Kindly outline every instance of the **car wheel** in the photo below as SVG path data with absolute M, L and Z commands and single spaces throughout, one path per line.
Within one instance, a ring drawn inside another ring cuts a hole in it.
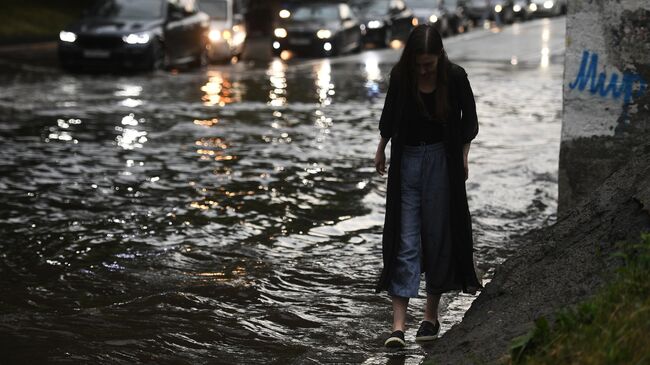
M 190 66 L 195 67 L 199 67 L 199 68 L 207 66 L 209 62 L 209 58 L 208 51 L 207 47 L 203 46 L 202 46 L 195 56 L 194 60 L 191 62 Z
M 503 22 L 506 24 L 510 24 L 514 23 L 514 12 L 510 9 L 505 9 L 504 12 L 503 18 Z
M 390 46 L 390 42 L 393 37 L 393 32 L 388 25 L 385 29 L 384 27 L 384 38 L 381 45 L 382 47 L 386 48 Z
M 331 50 L 329 51 L 325 51 L 324 54 L 326 56 L 339 56 L 341 53 L 342 38 L 337 37 L 333 37 L 330 41 L 331 46 Z
M 353 48 L 353 53 L 360 53 L 364 47 L 363 36 L 359 32 L 357 39 L 356 45 L 354 49 Z
M 331 55 L 334 56 L 339 56 L 343 54 L 341 45 L 337 44 L 337 42 L 333 42 L 332 45 Z
M 151 44 L 150 57 L 148 69 L 152 71 L 163 69 L 166 65 L 166 57 L 164 48 L 162 43 L 159 38 L 157 39 Z

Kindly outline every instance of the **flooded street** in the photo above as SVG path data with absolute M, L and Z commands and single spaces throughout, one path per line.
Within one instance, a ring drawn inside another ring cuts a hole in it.
M 0 72 L 0 256 L 0 340 L 3 344 L 2 357 L 10 363 L 217 364 L 421 363 L 427 348 L 412 343 L 425 299 L 412 299 L 406 349 L 396 357 L 381 346 L 390 329 L 391 312 L 388 294 L 374 294 L 374 285 L 381 267 L 381 238 L 387 180 L 376 174 L 372 161 L 379 136 L 377 128 L 387 86 L 387 74 L 399 55 L 399 50 L 367 50 L 357 55 L 328 59 L 274 61 L 269 64 L 212 66 L 202 70 L 129 75 L 70 75 L 50 68 Z M 450 58 L 466 69 L 476 97 L 481 130 L 470 151 L 469 205 L 473 216 L 477 264 L 486 283 L 497 265 L 518 246 L 510 237 L 555 221 L 562 101 L 562 87 L 565 19 L 539 20 L 504 28 L 502 32 L 477 31 L 444 40 Z M 447 294 L 441 304 L 442 332 L 459 322 L 475 296 Z

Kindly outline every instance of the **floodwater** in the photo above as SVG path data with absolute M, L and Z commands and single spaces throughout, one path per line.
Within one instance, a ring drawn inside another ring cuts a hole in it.
M 381 240 L 386 180 L 375 173 L 372 160 L 378 139 L 377 127 L 390 68 L 398 52 L 372 51 L 341 59 L 213 66 L 203 70 L 130 75 L 69 75 L 45 69 L 1 73 L 0 99 L 0 340 L 3 363 L 218 364 L 419 363 L 427 350 L 412 344 L 397 359 L 381 346 L 390 329 L 390 301 L 386 294 L 374 294 L 374 284 L 381 267 Z M 517 248 L 515 236 L 555 220 L 561 115 L 562 57 L 538 63 L 459 60 L 468 72 L 476 96 L 481 130 L 470 152 L 469 204 L 473 215 L 477 263 L 487 283 L 496 265 Z M 440 314 L 443 332 L 459 321 L 475 296 L 454 293 L 444 296 Z M 412 299 L 407 339 L 412 343 L 424 300 Z

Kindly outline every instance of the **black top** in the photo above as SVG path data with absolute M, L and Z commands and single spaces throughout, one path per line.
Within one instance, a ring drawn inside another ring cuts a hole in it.
M 444 141 L 444 133 L 443 124 L 435 117 L 436 95 L 435 90 L 429 93 L 425 93 L 420 91 L 420 95 L 428 113 L 429 117 L 423 114 L 417 104 L 417 100 L 408 100 L 403 119 L 404 123 L 403 138 L 404 144 L 409 145 L 418 145 L 423 143 L 428 144 L 440 142 Z

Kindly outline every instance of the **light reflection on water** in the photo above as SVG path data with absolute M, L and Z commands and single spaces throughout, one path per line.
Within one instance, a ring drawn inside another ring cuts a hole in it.
M 387 295 L 376 295 L 373 289 L 380 266 L 380 240 L 385 198 L 385 179 L 377 176 L 371 163 L 378 136 L 377 125 L 390 66 L 374 51 L 348 63 L 319 60 L 294 69 L 278 59 L 262 69 L 236 69 L 243 66 L 214 67 L 205 72 L 126 77 L 53 76 L 36 82 L 10 81 L 0 101 L 0 108 L 6 117 L 2 126 L 0 219 L 1 285 L 7 290 L 0 303 L 6 319 L 0 325 L 0 332 L 26 348 L 21 360 L 94 361 L 117 363 L 152 362 L 278 363 L 347 362 L 374 364 L 390 362 L 380 345 L 391 321 Z M 504 246 L 508 237 L 538 225 L 554 214 L 562 68 L 551 61 L 542 73 L 536 69 L 499 69 L 480 63 L 466 63 L 477 98 L 482 131 L 471 152 L 471 176 L 468 189 L 475 225 L 479 267 L 488 273 L 513 248 Z M 459 321 L 474 296 L 450 294 L 443 299 L 441 317 L 443 332 Z M 400 361 L 419 364 L 425 351 L 412 344 Z M 414 299 L 409 321 L 417 324 L 424 298 Z M 49 90 L 58 90 L 49 105 L 40 102 Z M 124 100 L 141 100 L 138 106 Z
M 286 105 L 286 89 L 287 85 L 286 82 L 285 73 L 287 65 L 281 61 L 276 59 L 270 63 L 269 71 L 268 69 L 267 73 L 272 88 L 269 94 L 269 104 L 275 107 L 280 107 Z
M 317 89 L 318 99 L 319 103 L 326 106 L 331 104 L 331 96 L 335 94 L 334 85 L 332 82 L 331 73 L 331 67 L 330 62 L 327 58 L 314 67 L 316 75 L 315 80 L 315 84 Z
M 242 95 L 241 95 L 244 89 L 232 83 L 227 77 L 227 75 L 217 70 L 211 70 L 207 72 L 208 80 L 201 88 L 204 93 L 202 100 L 206 106 L 222 106 L 232 103 L 241 101 Z

